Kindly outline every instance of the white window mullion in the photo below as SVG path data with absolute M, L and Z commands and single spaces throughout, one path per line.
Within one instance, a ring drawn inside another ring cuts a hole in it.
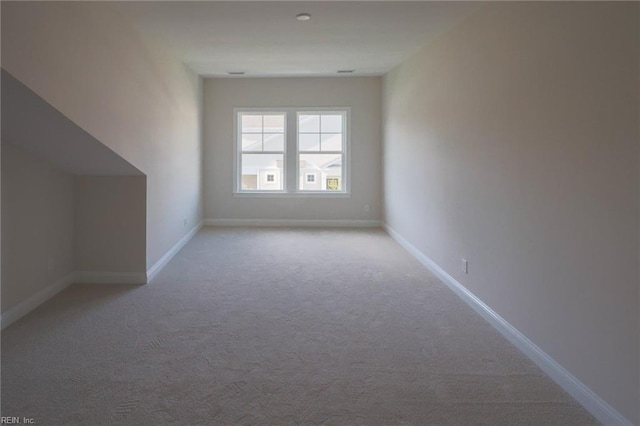
M 286 138 L 285 142 L 286 146 L 286 181 L 285 190 L 288 192 L 297 192 L 298 173 L 297 148 L 297 118 L 294 110 L 287 111 L 286 132 Z

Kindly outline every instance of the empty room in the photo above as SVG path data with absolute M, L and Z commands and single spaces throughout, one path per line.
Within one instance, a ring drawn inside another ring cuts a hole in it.
M 1 1 L 1 292 L 0 424 L 75 425 L 640 425 L 640 2 L 225 1 L 91 2 Z

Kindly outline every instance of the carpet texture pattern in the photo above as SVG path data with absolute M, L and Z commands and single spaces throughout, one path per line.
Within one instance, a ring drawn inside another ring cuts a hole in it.
M 598 422 L 478 315 L 381 230 L 204 228 L 151 283 L 145 286 L 75 284 L 2 332 L 2 416 L 32 417 L 38 425 L 496 425 L 592 425 Z

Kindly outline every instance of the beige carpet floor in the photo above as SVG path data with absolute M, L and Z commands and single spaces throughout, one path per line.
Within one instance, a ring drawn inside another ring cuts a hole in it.
M 366 230 L 205 228 L 186 246 L 151 284 L 144 286 L 102 285 L 74 285 L 2 332 L 2 415 L 33 417 L 38 425 L 407 425 L 593 425 L 596 421 L 504 338 L 380 230 Z

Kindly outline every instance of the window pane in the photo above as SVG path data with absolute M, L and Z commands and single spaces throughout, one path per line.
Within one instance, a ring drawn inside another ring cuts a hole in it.
M 320 115 L 311 115 L 301 114 L 299 116 L 298 133 L 302 132 L 306 133 L 311 132 L 320 132 Z
M 342 161 L 342 154 L 300 154 L 299 171 L 299 189 L 311 191 L 343 191 Z M 312 174 L 316 176 L 310 180 L 306 177 Z
M 326 133 L 343 133 L 342 126 L 342 115 L 322 115 L 321 120 L 321 132 Z
M 299 134 L 299 151 L 303 152 L 304 151 L 320 151 L 320 134 Z
M 321 139 L 321 151 L 342 151 L 342 134 L 322 134 Z
M 276 115 L 264 115 L 264 133 L 284 133 L 284 114 L 280 114 Z
M 283 170 L 284 158 L 284 154 L 242 154 L 241 162 L 242 163 L 241 186 L 242 190 L 256 190 L 258 191 L 283 190 L 284 175 Z
M 242 115 L 242 120 L 241 124 L 242 128 L 242 133 L 262 133 L 262 115 Z
M 264 134 L 264 151 L 284 151 L 284 133 L 278 134 Z
M 262 151 L 262 134 L 242 134 L 242 151 Z

